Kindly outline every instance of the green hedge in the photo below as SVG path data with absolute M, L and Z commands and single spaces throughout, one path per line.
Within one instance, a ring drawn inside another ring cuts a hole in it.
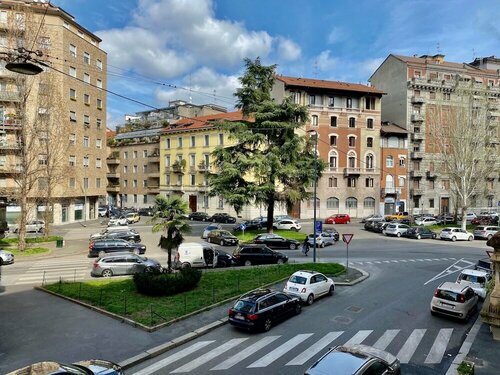
M 64 238 L 60 236 L 50 236 L 44 237 L 46 236 L 42 237 L 30 237 L 26 238 L 26 243 L 37 243 L 54 242 L 57 240 L 61 240 Z M 18 238 L 2 238 L 4 239 L 0 239 L 0 246 L 2 245 L 6 245 L 17 244 L 18 242 Z
M 190 268 L 184 268 L 179 272 L 170 274 L 157 272 L 139 273 L 134 275 L 133 280 L 137 291 L 142 294 L 152 296 L 169 296 L 194 289 L 198 284 L 203 273 L 199 270 Z

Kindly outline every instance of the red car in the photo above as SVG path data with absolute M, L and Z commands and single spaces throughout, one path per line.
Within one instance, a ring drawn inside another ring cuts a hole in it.
M 345 224 L 350 223 L 350 216 L 346 214 L 336 214 L 338 215 L 333 215 L 325 219 L 325 224 Z

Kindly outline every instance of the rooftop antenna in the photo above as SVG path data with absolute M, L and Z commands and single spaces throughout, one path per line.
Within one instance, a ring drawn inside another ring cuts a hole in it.
M 438 52 L 436 53 L 441 54 L 441 51 L 440 44 L 441 43 L 437 42 L 437 47 L 436 45 L 437 51 Z
M 213 92 L 214 100 L 214 104 L 218 103 L 217 102 L 217 98 L 216 89 L 214 89 Z
M 318 71 L 318 61 L 316 60 L 315 59 L 313 74 L 314 77 L 317 78 L 319 72 Z
M 189 76 L 189 94 L 190 92 L 189 99 L 189 103 L 192 104 L 192 98 L 191 94 L 192 90 L 191 85 L 192 87 L 192 77 L 190 73 Z
M 475 50 L 476 49 L 472 48 L 472 52 L 473 56 L 472 57 L 473 61 L 474 61 L 476 57 Z

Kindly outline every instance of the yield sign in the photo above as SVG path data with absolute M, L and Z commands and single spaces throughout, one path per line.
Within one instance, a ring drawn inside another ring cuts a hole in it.
M 342 235 L 343 241 L 347 244 L 349 244 L 353 237 L 353 234 L 344 234 Z

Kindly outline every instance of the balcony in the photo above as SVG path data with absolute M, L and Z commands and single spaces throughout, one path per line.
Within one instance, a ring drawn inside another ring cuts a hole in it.
M 107 158 L 107 164 L 112 165 L 120 164 L 119 152 L 112 152 Z
M 411 134 L 411 137 L 413 141 L 421 141 L 425 139 L 425 134 L 421 132 L 416 132 Z
M 12 130 L 20 130 L 22 127 L 21 120 L 17 119 L 5 119 L 2 121 L 0 121 L 0 125 L 1 129 L 5 131 Z
M 410 158 L 413 159 L 423 159 L 425 153 L 420 151 L 414 151 L 410 153 Z
M 410 171 L 410 178 L 420 178 L 424 177 L 424 172 L 422 171 L 417 171 L 413 170 L 415 171 Z
M 11 142 L 7 142 L 0 140 L 0 152 L 5 151 L 5 152 L 10 151 L 17 151 L 21 149 L 21 146 L 17 143 Z
M 333 173 L 337 173 L 338 172 L 338 168 L 336 166 L 332 165 L 331 164 L 328 168 L 328 171 Z
M 401 193 L 401 188 L 388 187 L 386 188 L 382 188 L 381 191 L 381 196 L 384 197 L 390 195 L 400 195 Z
M 411 83 L 415 85 L 426 85 L 428 83 L 427 80 L 427 79 L 420 77 L 413 77 L 410 82 Z
M 414 122 L 420 122 L 424 121 L 424 118 L 422 114 L 419 114 L 415 113 L 411 115 L 411 121 Z
M 150 194 L 158 194 L 160 193 L 160 189 L 159 185 L 152 185 L 147 187 L 149 195 Z
M 19 101 L 20 100 L 20 96 L 19 92 L 15 91 L 6 91 L 0 90 L 0 101 L 15 102 Z
M 210 171 L 210 167 L 207 163 L 203 162 L 202 162 L 198 164 L 198 172 L 203 173 L 208 172 Z
M 423 97 L 417 96 L 413 96 L 411 99 L 411 103 L 416 104 L 421 104 L 425 103 L 425 99 Z
M 172 192 L 183 194 L 184 192 L 184 185 L 183 187 L 182 183 L 175 183 L 177 184 L 172 184 L 170 188 L 171 188 Z
M 5 175 L 20 174 L 22 170 L 20 167 L 21 166 L 11 165 L 0 165 L 0 175 Z
M 426 171 L 426 178 L 429 179 L 433 179 L 437 178 L 437 173 L 434 171 Z
M 160 171 L 158 170 L 154 170 L 147 173 L 148 178 L 159 178 L 160 176 Z
M 120 184 L 108 184 L 107 187 L 107 192 L 112 193 L 119 193 L 120 191 Z
M 170 166 L 166 166 L 164 171 L 167 175 L 168 174 L 172 172 L 172 167 Z
M 410 191 L 411 195 L 414 196 L 422 196 L 424 194 L 424 190 L 420 188 L 412 188 Z
M 352 177 L 359 176 L 361 173 L 361 168 L 344 168 L 344 177 L 348 177 L 348 176 Z
M 180 164 L 174 164 L 171 166 L 173 173 L 184 174 L 185 167 Z
M 118 171 L 111 171 L 109 172 L 108 172 L 106 176 L 108 177 L 106 178 L 112 178 L 110 179 L 116 178 L 120 178 L 120 172 Z
M 209 187 L 208 184 L 203 182 L 204 183 L 199 183 L 197 186 L 197 190 L 200 191 L 207 191 Z
M 189 166 L 189 173 L 195 173 L 197 170 L 196 166 Z
M 151 154 L 153 155 L 148 155 L 148 163 L 160 163 L 160 155 L 158 154 Z

